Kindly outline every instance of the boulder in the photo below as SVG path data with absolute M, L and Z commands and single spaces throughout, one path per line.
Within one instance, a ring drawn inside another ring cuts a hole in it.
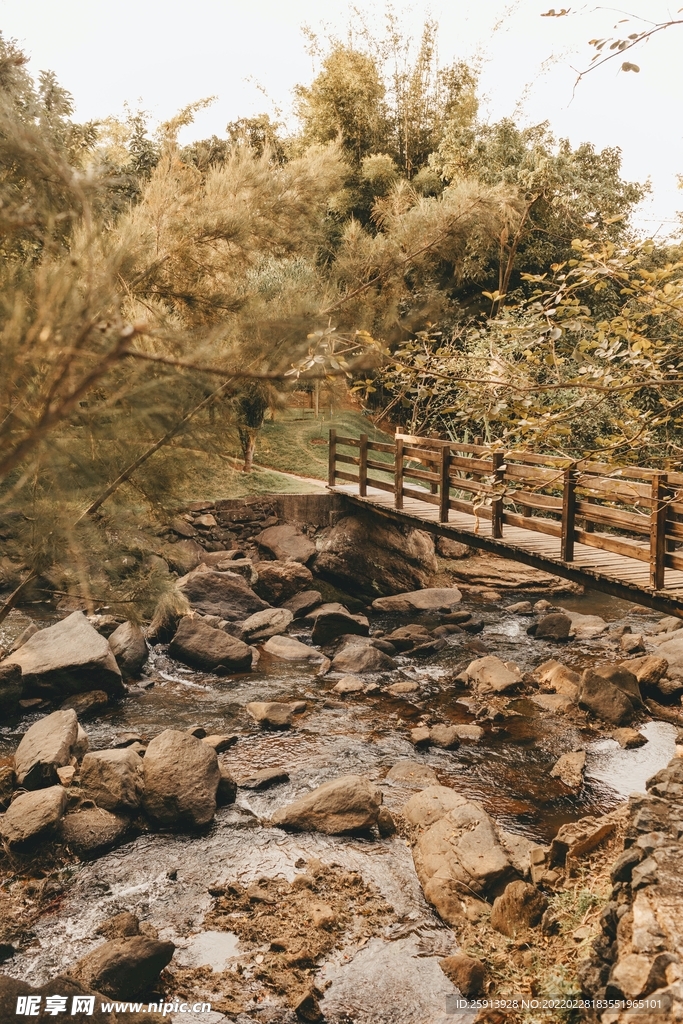
M 483 995 L 486 978 L 486 967 L 481 961 L 461 953 L 439 960 L 439 965 L 446 976 L 455 986 L 463 997 L 470 999 Z
M 142 669 L 148 658 L 148 649 L 144 635 L 140 627 L 135 623 L 128 621 L 118 626 L 109 638 L 109 643 L 124 680 L 136 679 L 141 675 Z
M 669 666 L 668 662 L 665 657 L 657 656 L 646 656 L 638 658 L 632 659 L 621 663 L 621 667 L 634 674 L 639 684 L 650 686 L 656 686 L 667 673 Z
M 257 594 L 270 604 L 282 605 L 302 592 L 312 593 L 310 589 L 313 582 L 313 575 L 309 569 L 297 561 L 272 561 L 258 563 L 258 580 L 254 587 Z
M 435 725 L 430 728 L 430 742 L 434 745 L 444 749 L 454 749 L 459 746 L 460 740 L 457 727 L 440 724 L 441 725 Z
M 36 791 L 23 793 L 16 797 L 0 820 L 0 834 L 10 846 L 21 845 L 43 837 L 48 833 L 52 832 L 64 813 L 67 803 L 67 795 L 65 789 L 60 785 Z
M 375 611 L 401 613 L 410 613 L 426 611 L 437 611 L 450 612 L 461 600 L 462 596 L 460 591 L 456 588 L 426 588 L 421 590 L 379 598 L 373 601 L 372 606 Z
M 495 899 L 490 916 L 490 923 L 493 928 L 513 939 L 540 924 L 541 919 L 548 906 L 548 898 L 534 886 L 518 879 L 509 883 L 502 894 Z
M 14 770 L 10 765 L 0 765 L 0 811 L 5 810 L 10 804 L 16 780 Z
M 635 729 L 628 727 L 616 728 L 612 733 L 613 738 L 617 741 L 622 748 L 627 749 L 631 749 L 639 747 L 643 745 L 647 742 L 647 737 Z
M 220 778 L 220 774 L 216 752 L 209 746 L 190 734 L 168 729 L 157 736 L 149 743 L 143 761 L 143 774 L 144 788 L 143 805 L 146 812 L 155 823 L 163 827 L 195 827 L 205 825 L 213 819 L 216 807 L 216 793 Z
M 82 718 L 95 715 L 104 710 L 109 704 L 109 697 L 103 690 L 94 690 L 74 695 L 63 702 L 60 706 L 60 710 L 64 710 L 73 709 L 79 718 Z
M 248 643 L 264 641 L 270 638 L 285 632 L 293 618 L 291 611 L 283 608 L 268 608 L 250 616 L 241 625 L 240 632 L 241 638 Z
M 378 672 L 391 670 L 397 667 L 397 663 L 385 653 L 372 646 L 347 646 L 334 657 L 331 667 L 333 671 L 337 671 L 347 674 L 360 674 L 368 672 Z
M 325 657 L 317 650 L 294 638 L 276 635 L 270 638 L 263 646 L 263 651 L 275 658 L 291 661 L 304 661 L 319 662 Z
M 260 726 L 268 728 L 288 728 L 292 723 L 295 706 L 289 703 L 277 702 L 251 702 L 246 705 L 245 710 Z
M 179 580 L 177 585 L 178 589 L 187 599 L 192 607 L 206 615 L 216 615 L 228 621 L 242 621 L 255 612 L 263 610 L 269 606 L 253 591 L 239 574 L 228 572 L 220 572 L 204 565 L 200 566 Z
M 475 660 L 468 665 L 465 672 L 470 682 L 479 694 L 495 694 L 507 692 L 520 685 L 521 673 L 517 667 L 511 668 L 495 656 L 489 655 Z
M 557 778 L 565 785 L 569 788 L 575 789 L 579 789 L 583 782 L 583 773 L 585 768 L 586 758 L 586 752 L 583 750 L 565 753 L 561 756 L 554 765 L 550 773 L 551 777 Z
M 390 782 L 395 782 L 408 788 L 421 789 L 439 784 L 435 771 L 420 762 L 404 759 L 397 762 L 387 773 L 386 780 Z
M 295 595 L 282 603 L 282 607 L 289 609 L 292 613 L 295 620 L 304 617 L 310 612 L 322 603 L 322 596 L 320 592 L 315 590 L 305 590 Z M 295 563 L 288 563 L 289 566 L 297 564 Z
M 409 823 L 419 828 L 426 829 L 442 818 L 450 811 L 466 804 L 468 800 L 449 787 L 438 785 L 431 785 L 414 795 L 403 807 L 402 814 Z
M 383 638 L 392 644 L 397 651 L 410 651 L 416 644 L 418 645 L 430 639 L 431 635 L 429 630 L 424 626 L 417 624 L 410 624 L 396 629 Z
M 75 711 L 69 709 L 54 712 L 32 725 L 24 735 L 14 755 L 15 768 L 18 785 L 30 790 L 57 784 L 57 769 L 68 764 L 78 740 L 78 723 Z
M 606 665 L 591 669 L 586 669 L 582 675 L 578 698 L 580 706 L 588 710 L 597 717 L 614 725 L 624 725 L 629 723 L 642 705 L 638 682 L 635 676 L 627 670 L 618 666 Z
M 0 715 L 4 719 L 15 714 L 19 711 L 19 701 L 22 696 L 22 673 L 19 665 L 2 662 L 0 666 Z
M 344 590 L 368 601 L 380 596 L 428 586 L 438 569 L 432 536 L 422 531 L 393 523 L 374 516 L 362 515 L 343 517 L 337 524 L 320 533 L 317 538 L 317 553 L 314 566 L 317 575 L 330 581 Z
M 478 804 L 465 800 L 438 820 L 420 836 L 413 852 L 415 867 L 426 898 L 433 904 L 441 917 L 450 924 L 460 916 L 460 895 L 478 895 L 486 897 L 497 895 L 504 885 L 514 877 L 515 870 L 507 853 L 500 842 L 490 817 Z
M 272 819 L 273 825 L 300 831 L 316 831 L 331 835 L 343 835 L 368 830 L 377 823 L 382 800 L 380 791 L 363 776 L 347 775 L 325 783 L 276 812 Z
M 129 999 L 145 995 L 152 990 L 161 972 L 171 962 L 175 949 L 173 942 L 157 940 L 141 935 L 109 940 L 77 961 L 69 971 L 69 976 L 82 984 L 89 991 L 96 991 L 115 999 Z
M 82 796 L 93 801 L 99 807 L 109 811 L 133 811 L 139 806 L 142 787 L 142 765 L 140 757 L 129 747 L 95 751 L 85 754 L 82 762 L 80 782 Z
M 364 683 L 358 676 L 352 675 L 344 675 L 333 687 L 333 692 L 343 695 L 361 692 L 364 690 Z
M 369 621 L 364 615 L 353 615 L 346 610 L 332 611 L 325 611 L 321 609 L 316 614 L 312 634 L 312 642 L 316 644 L 325 645 L 332 642 L 342 635 L 354 635 L 367 636 L 369 632 Z
M 256 536 L 256 542 L 260 548 L 269 552 L 277 559 L 284 562 L 291 561 L 306 564 L 316 552 L 316 547 L 306 535 L 295 524 L 285 524 L 267 528 Z
M 555 641 L 568 640 L 572 624 L 570 618 L 566 615 L 560 612 L 552 612 L 546 615 L 537 623 L 533 634 L 536 639 L 542 639 Z
M 18 650 L 9 656 L 3 664 L 15 664 L 21 668 L 24 696 L 64 696 L 97 688 L 117 696 L 124 692 L 119 668 L 107 640 L 96 631 L 81 612 L 74 612 L 66 618 L 54 625 L 38 631 Z
M 58 834 L 59 840 L 64 843 L 81 859 L 89 859 L 97 857 L 111 849 L 124 838 L 130 827 L 130 822 L 127 817 L 112 813 L 99 807 L 78 809 L 64 816 L 59 823 Z
M 534 670 L 533 676 L 541 685 L 542 690 L 565 695 L 573 700 L 577 699 L 581 679 L 580 675 L 562 664 L 554 660 L 548 660 Z
M 599 616 L 595 615 L 588 615 L 572 611 L 564 608 L 558 609 L 571 620 L 571 636 L 580 639 L 591 639 L 604 633 L 608 628 L 607 622 Z
M 178 660 L 200 670 L 222 674 L 250 671 L 252 663 L 252 649 L 239 639 L 228 634 L 222 630 L 209 625 L 200 619 L 187 616 L 181 619 L 177 630 L 169 646 L 169 654 Z

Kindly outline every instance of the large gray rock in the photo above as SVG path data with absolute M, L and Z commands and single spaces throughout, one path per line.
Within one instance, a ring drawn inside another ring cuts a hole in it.
M 178 581 L 178 590 L 185 595 L 191 606 L 206 615 L 216 615 L 228 621 L 242 621 L 252 614 L 267 608 L 268 604 L 259 597 L 238 573 L 216 571 L 204 565 L 200 566 Z
M 348 645 L 333 658 L 331 667 L 333 671 L 348 674 L 360 674 L 368 672 L 375 672 L 388 671 L 397 667 L 397 663 L 388 655 L 372 646 Z
M 424 611 L 442 611 L 449 612 L 460 603 L 462 596 L 460 591 L 456 588 L 426 588 L 419 590 L 375 599 L 372 604 L 373 609 L 377 611 L 401 613 L 410 613 Z
M 263 641 L 285 632 L 293 618 L 292 612 L 283 608 L 269 608 L 252 615 L 241 624 L 240 633 L 242 639 L 249 643 Z
M 68 764 L 78 740 L 78 723 L 76 713 L 73 709 L 55 711 L 32 725 L 24 735 L 14 755 L 15 768 L 18 785 L 30 790 L 53 785 L 58 782 L 57 769 Z
M 3 661 L 0 665 L 0 714 L 3 718 L 16 714 L 19 709 L 19 701 L 22 696 L 22 675 L 20 667 L 15 664 L 8 664 Z
M 353 615 L 344 609 L 340 610 L 321 610 L 316 614 L 312 634 L 312 640 L 314 644 L 326 645 L 343 635 L 354 634 L 366 637 L 369 633 L 369 621 L 364 615 Z
M 258 580 L 254 587 L 257 594 L 270 604 L 281 605 L 292 599 L 301 592 L 310 591 L 313 581 L 313 575 L 308 568 L 297 561 L 271 561 L 258 563 Z
M 70 848 L 72 852 L 82 859 L 94 858 L 108 851 L 124 839 L 130 827 L 130 822 L 127 817 L 109 812 L 100 807 L 79 809 L 64 816 L 59 823 L 58 838 Z
M 140 627 L 135 623 L 128 621 L 119 625 L 109 638 L 109 643 L 124 680 L 136 679 L 140 676 L 142 669 L 148 658 L 148 649 L 144 635 Z
M 0 821 L 0 833 L 10 846 L 19 845 L 41 838 L 53 831 L 66 809 L 67 799 L 66 791 L 60 785 L 19 795 L 11 804 Z
M 111 694 L 122 694 L 124 690 L 118 665 L 107 640 L 97 632 L 81 612 L 74 612 L 63 620 L 34 634 L 22 647 L 8 657 L 3 664 L 17 664 L 22 670 L 24 696 L 41 696 L 66 695 L 100 688 Z
M 366 830 L 376 825 L 382 800 L 380 791 L 363 776 L 349 775 L 337 778 L 325 783 L 276 812 L 272 819 L 273 824 L 284 828 L 305 831 L 316 831 L 331 835 L 347 834 Z
M 291 661 L 306 661 L 317 662 L 322 661 L 324 657 L 321 652 L 292 637 L 278 636 L 272 636 L 263 646 L 263 651 L 276 658 Z
M 80 780 L 82 797 L 93 800 L 97 806 L 109 811 L 133 811 L 139 806 L 142 788 L 142 761 L 136 752 L 129 748 L 116 748 L 86 753 L 82 761 Z
M 629 724 L 642 705 L 638 681 L 634 675 L 622 666 L 605 665 L 590 669 L 586 669 L 582 675 L 578 697 L 579 705 L 588 710 L 598 718 L 617 726 Z
M 196 827 L 204 825 L 212 820 L 216 809 L 216 794 L 220 778 L 217 755 L 214 749 L 188 733 L 169 729 L 154 738 L 148 746 L 143 761 L 143 775 L 144 787 L 143 806 L 150 818 L 160 827 Z
M 285 562 L 290 561 L 306 564 L 316 552 L 316 547 L 306 535 L 295 524 L 285 524 L 267 528 L 257 536 L 256 540 L 259 546 L 273 555 L 277 559 Z
M 160 973 L 171 962 L 175 949 L 173 942 L 164 942 L 141 935 L 110 940 L 83 957 L 69 970 L 69 976 L 82 983 L 88 991 L 100 992 L 115 999 L 128 999 L 147 994 L 153 987 Z
M 250 647 L 241 640 L 197 618 L 186 616 L 180 620 L 177 631 L 169 646 L 169 654 L 174 658 L 197 669 L 218 674 L 224 674 L 250 671 L 253 653 Z
M 428 586 L 439 569 L 432 537 L 423 531 L 396 525 L 373 516 L 358 515 L 346 517 L 319 535 L 316 542 L 318 550 L 314 564 L 316 574 L 338 585 L 344 590 L 366 600 L 389 594 Z
M 521 680 L 521 673 L 517 667 L 511 668 L 495 656 L 485 656 L 470 663 L 465 671 L 468 678 L 478 694 L 494 694 L 503 693 L 513 689 L 519 685 Z

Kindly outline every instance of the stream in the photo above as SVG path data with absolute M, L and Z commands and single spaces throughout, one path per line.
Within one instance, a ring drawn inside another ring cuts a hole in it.
M 207 965 L 219 973 L 234 964 L 242 951 L 235 934 L 204 928 L 204 918 L 212 903 L 209 887 L 281 875 L 291 881 L 310 857 L 357 872 L 394 908 L 396 920 L 383 934 L 333 952 L 317 975 L 326 1021 L 368 1024 L 454 1024 L 461 1015 L 447 1012 L 446 997 L 456 991 L 438 966 L 438 958 L 456 951 L 454 936 L 424 901 L 407 841 L 399 836 L 376 840 L 287 833 L 260 824 L 279 807 L 330 778 L 347 773 L 363 774 L 381 786 L 389 810 L 399 809 L 416 790 L 384 780 L 388 769 L 401 759 L 417 760 L 433 769 L 440 782 L 481 803 L 504 828 L 547 844 L 564 822 L 611 810 L 670 760 L 674 753 L 675 726 L 653 721 L 639 727 L 649 741 L 641 748 L 626 750 L 596 730 L 580 729 L 569 716 L 553 715 L 525 697 L 510 701 L 504 714 L 486 721 L 483 740 L 448 751 L 433 747 L 417 753 L 408 734 L 424 715 L 445 724 L 473 722 L 466 690 L 454 677 L 484 650 L 529 671 L 551 657 L 580 670 L 593 660 L 621 660 L 618 644 L 609 634 L 564 645 L 533 640 L 525 631 L 532 619 L 505 610 L 526 595 L 516 593 L 491 604 L 471 596 L 462 603 L 486 624 L 476 638 L 464 632 L 447 637 L 447 647 L 425 664 L 398 654 L 399 670 L 375 678 L 380 685 L 406 678 L 418 684 L 417 691 L 396 698 L 385 692 L 338 697 L 331 689 L 340 675 L 317 678 L 314 666 L 262 658 L 253 673 L 222 679 L 191 670 L 170 659 L 162 646 L 153 649 L 142 686 L 133 687 L 125 700 L 85 726 L 92 749 L 111 747 L 128 731 L 151 738 L 165 728 L 184 730 L 200 724 L 208 733 L 238 733 L 240 739 L 220 757 L 239 783 L 261 768 L 285 768 L 291 780 L 261 793 L 238 788 L 237 803 L 219 809 L 210 831 L 195 836 L 145 833 L 94 861 L 77 864 L 60 907 L 34 925 L 35 941 L 3 965 L 3 972 L 39 985 L 99 944 L 96 926 L 124 909 L 151 923 L 178 947 L 169 969 Z M 557 605 L 646 633 L 659 616 L 600 594 L 556 597 Z M 260 731 L 243 709 L 250 700 L 306 700 L 307 710 L 289 731 Z M 548 774 L 560 754 L 580 746 L 587 750 L 585 784 L 576 795 Z M 0 757 L 11 753 L 36 715 L 0 729 Z M 295 1016 L 272 1003 L 241 1019 L 293 1021 Z M 196 1017 L 179 1013 L 168 1018 L 184 1024 L 215 1024 L 228 1018 L 216 1011 Z M 370 629 L 389 631 L 408 620 L 376 614 Z M 21 614 L 15 612 L 2 626 L 5 641 L 22 629 Z M 411 618 L 433 628 L 440 619 L 426 615 Z M 302 627 L 288 632 L 310 643 L 310 631 Z

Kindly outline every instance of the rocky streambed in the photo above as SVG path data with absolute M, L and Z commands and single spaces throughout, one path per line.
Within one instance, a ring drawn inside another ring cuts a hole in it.
M 0 1007 L 20 992 L 66 984 L 114 998 L 212 1004 L 197 1020 L 414 1022 L 461 1020 L 452 1000 L 460 993 L 497 995 L 607 990 L 612 966 L 604 957 L 593 972 L 581 970 L 602 930 L 600 914 L 614 893 L 609 869 L 626 832 L 625 800 L 674 757 L 682 684 L 677 623 L 604 597 L 568 595 L 538 602 L 538 595 L 430 587 L 351 608 L 323 599 L 303 564 L 281 551 L 268 563 L 216 555 L 180 581 L 177 596 L 159 607 L 142 652 L 139 629 L 110 622 L 76 613 L 52 627 L 50 618 L 0 665 L 6 691 L 19 686 L 22 716 L 6 719 L 0 732 L 3 857 Z M 72 665 L 46 665 L 47 645 L 56 628 L 59 648 Z M 19 612 L 5 622 L 8 647 L 29 624 Z M 166 1013 L 176 1021 L 193 1019 L 179 1010 Z M 88 653 L 75 670 L 74 649 Z

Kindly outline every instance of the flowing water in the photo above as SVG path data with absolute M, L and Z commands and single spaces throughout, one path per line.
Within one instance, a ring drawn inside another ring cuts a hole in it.
M 239 741 L 222 756 L 238 783 L 262 768 L 284 768 L 291 780 L 262 793 L 239 788 L 236 804 L 219 810 L 211 830 L 201 835 L 144 834 L 93 862 L 78 865 L 60 908 L 35 926 L 35 942 L 2 967 L 5 972 L 40 984 L 100 943 L 94 929 L 113 914 L 130 909 L 178 946 L 173 963 L 190 967 L 207 964 L 219 972 L 241 955 L 236 935 L 203 928 L 203 920 L 212 903 L 209 886 L 281 875 L 291 880 L 311 856 L 359 872 L 395 909 L 398 924 L 359 947 L 336 952 L 318 974 L 326 989 L 322 1005 L 328 1020 L 380 1024 L 453 1024 L 459 1017 L 445 1012 L 445 996 L 456 991 L 438 967 L 438 957 L 455 950 L 453 935 L 431 912 L 421 893 L 406 840 L 398 837 L 376 840 L 287 833 L 262 825 L 277 808 L 328 779 L 346 773 L 364 774 L 382 786 L 388 809 L 400 808 L 413 791 L 384 780 L 388 769 L 400 759 L 419 760 L 433 769 L 442 783 L 481 803 L 504 828 L 547 843 L 561 824 L 589 813 L 604 813 L 635 791 L 673 756 L 675 727 L 655 721 L 641 727 L 649 742 L 636 750 L 622 750 L 614 740 L 575 726 L 569 716 L 551 715 L 526 698 L 514 699 L 499 715 L 478 721 L 486 730 L 483 740 L 448 751 L 435 748 L 417 754 L 407 736 L 423 715 L 444 723 L 474 721 L 469 694 L 454 678 L 483 649 L 528 671 L 552 656 L 578 669 L 595 659 L 618 660 L 618 645 L 608 635 L 560 646 L 527 637 L 528 618 L 505 611 L 519 595 L 492 604 L 469 602 L 473 613 L 485 621 L 484 631 L 475 638 L 464 632 L 450 636 L 446 648 L 426 664 L 398 655 L 399 668 L 378 683 L 413 680 L 419 689 L 402 697 L 359 694 L 339 699 L 331 692 L 337 676 L 317 677 L 313 667 L 261 658 L 256 672 L 222 679 L 192 671 L 169 659 L 162 646 L 153 650 L 144 681 L 123 702 L 86 726 L 92 748 L 109 747 L 127 731 L 151 737 L 165 728 L 186 729 L 199 724 L 209 733 L 238 733 Z M 617 599 L 588 595 L 557 600 L 565 608 L 629 625 L 638 633 L 656 621 L 656 614 L 637 612 Z M 290 731 L 261 732 L 245 714 L 244 704 L 258 699 L 304 700 L 308 708 Z M 575 795 L 548 774 L 559 754 L 580 747 L 587 749 L 586 783 Z M 32 718 L 0 729 L 0 757 L 12 751 Z M 372 628 L 389 630 L 402 623 L 387 616 L 374 618 Z M 22 624 L 19 615 L 5 624 L 6 632 L 18 632 Z M 426 615 L 420 620 L 430 628 L 439 621 Z M 214 1014 L 200 1018 L 207 1024 L 223 1018 Z M 293 635 L 311 640 L 304 628 Z M 188 1024 L 189 1015 L 173 1018 Z

